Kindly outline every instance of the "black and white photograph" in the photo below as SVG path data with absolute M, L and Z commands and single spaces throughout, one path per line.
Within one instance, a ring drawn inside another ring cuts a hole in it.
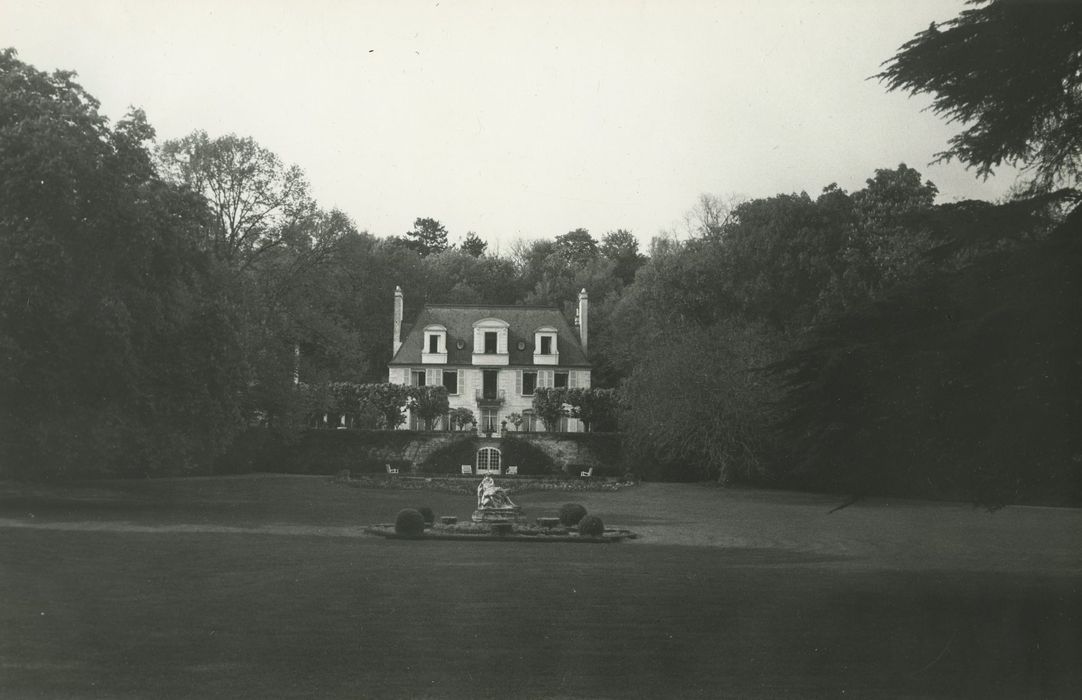
M 0 698 L 14 700 L 524 699 L 1082 698 L 1082 1 L 1056 0 L 0 0 Z

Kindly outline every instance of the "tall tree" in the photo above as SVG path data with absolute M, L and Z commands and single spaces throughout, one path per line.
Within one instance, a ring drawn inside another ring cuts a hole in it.
M 880 297 L 816 327 L 810 342 L 779 365 L 789 383 L 782 429 L 789 455 L 781 462 L 787 475 L 806 485 L 861 494 L 895 494 L 972 499 L 990 506 L 1032 498 L 1061 503 L 1082 502 L 1082 475 L 1075 457 L 1082 448 L 1075 425 L 1082 414 L 1082 380 L 1075 361 L 1082 349 L 1080 290 L 1082 258 L 1078 225 L 1066 222 L 1049 235 L 1063 192 L 1001 205 L 975 202 L 944 205 L 932 212 L 928 222 L 939 244 L 931 266 L 885 289 Z
M 0 468 L 20 476 L 175 473 L 199 470 L 229 441 L 240 420 L 238 397 L 246 379 L 236 328 L 235 301 L 212 259 L 200 246 L 214 221 L 200 199 L 157 178 L 147 147 L 154 131 L 137 110 L 112 127 L 98 111 L 98 104 L 67 71 L 45 74 L 19 61 L 13 49 L 0 53 L 0 284 Z
M 419 217 L 415 221 L 412 229 L 405 234 L 408 247 L 423 256 L 441 252 L 448 249 L 447 232 L 446 228 L 436 219 Z
M 1056 182 L 1077 184 L 1082 174 L 1082 5 L 1072 2 L 1020 2 L 1016 0 L 970 0 L 971 8 L 943 24 L 933 24 L 903 45 L 878 76 L 890 89 L 933 95 L 932 110 L 966 127 L 952 139 L 940 159 L 956 158 L 986 177 L 1003 162 L 1028 167 L 1038 185 L 1046 188 Z
M 469 231 L 460 246 L 461 249 L 474 257 L 480 257 L 484 255 L 488 247 L 488 243 L 480 238 L 475 232 Z
M 616 276 L 626 285 L 630 284 L 634 279 L 635 274 L 646 261 L 646 257 L 640 253 L 638 240 L 631 232 L 623 229 L 608 232 L 604 237 L 599 250 L 601 255 L 614 263 Z
M 578 228 L 555 238 L 555 250 L 567 260 L 573 266 L 585 266 L 593 262 L 598 256 L 598 246 L 596 241 L 585 228 Z
M 216 217 L 215 233 L 212 244 L 216 253 L 236 267 L 245 269 L 273 249 L 289 244 L 305 247 L 305 238 L 310 232 L 303 224 L 314 212 L 315 207 L 304 174 L 297 165 L 287 166 L 272 152 L 256 143 L 251 137 L 242 137 L 232 134 L 212 139 L 203 131 L 197 131 L 183 138 L 164 142 L 158 150 L 159 169 L 172 182 L 184 184 L 207 199 Z

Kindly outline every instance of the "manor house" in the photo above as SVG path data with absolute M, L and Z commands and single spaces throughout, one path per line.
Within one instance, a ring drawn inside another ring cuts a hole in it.
M 413 324 L 407 327 L 403 323 L 404 292 L 398 286 L 395 291 L 393 357 L 389 365 L 390 383 L 418 385 L 443 385 L 448 389 L 450 409 L 462 407 L 472 410 L 482 431 L 498 432 L 509 415 L 517 413 L 524 418 L 519 430 L 544 431 L 543 423 L 533 414 L 532 403 L 535 390 L 544 387 L 587 388 L 591 386 L 591 368 L 586 356 L 588 319 L 588 295 L 584 288 L 580 293 L 574 331 L 558 308 L 533 306 L 425 305 Z M 566 432 L 582 432 L 581 421 L 564 417 L 558 430 Z M 419 421 L 411 414 L 405 428 L 418 429 Z M 448 428 L 444 416 L 438 428 Z M 507 430 L 516 430 L 509 422 Z

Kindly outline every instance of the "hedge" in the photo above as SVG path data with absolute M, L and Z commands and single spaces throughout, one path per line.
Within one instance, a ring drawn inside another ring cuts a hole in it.
M 410 469 L 412 462 L 402 457 L 406 447 L 416 438 L 410 431 L 358 430 L 310 430 L 294 435 L 266 428 L 251 428 L 240 435 L 229 449 L 216 463 L 215 473 L 244 473 L 257 472 L 330 475 L 347 469 L 354 473 L 385 473 L 387 463 L 403 472 Z

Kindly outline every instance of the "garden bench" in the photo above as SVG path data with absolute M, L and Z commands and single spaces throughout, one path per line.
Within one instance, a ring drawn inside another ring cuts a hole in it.
M 399 475 L 399 469 L 391 467 L 391 464 L 385 464 L 387 475 Z
M 472 475 L 472 469 L 471 465 L 465 464 L 467 465 L 461 465 L 461 474 L 466 475 Z
M 516 466 L 508 466 L 507 469 L 507 475 L 518 475 L 518 467 Z
M 592 477 L 592 475 L 594 468 L 590 467 L 588 470 L 580 472 L 580 477 L 584 478 L 588 478 Z

